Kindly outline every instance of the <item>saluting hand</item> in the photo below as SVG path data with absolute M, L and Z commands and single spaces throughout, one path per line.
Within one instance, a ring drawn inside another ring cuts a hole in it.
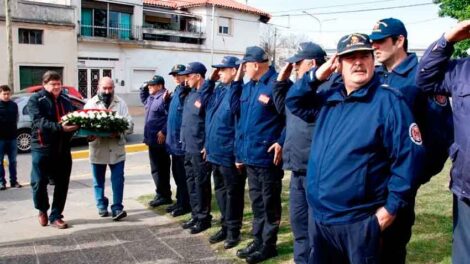
M 290 76 L 292 72 L 293 68 L 293 64 L 291 63 L 287 63 L 281 70 L 277 77 L 277 81 L 279 82 L 287 80 Z
M 242 81 L 244 76 L 244 71 L 245 63 L 241 63 L 239 67 L 238 68 L 237 73 L 235 77 L 234 81 Z
M 445 33 L 444 36 L 445 39 L 450 42 L 458 42 L 466 39 L 470 39 L 470 20 L 465 20 L 460 22 L 454 27 Z
M 210 75 L 210 80 L 215 82 L 216 81 L 220 80 L 219 79 L 219 76 L 220 68 L 215 68 L 212 72 L 211 77 Z
M 274 155 L 273 162 L 276 166 L 280 164 L 282 160 L 282 148 L 279 143 L 277 143 L 277 142 L 270 146 L 267 152 L 272 152 L 274 149 Z
M 328 79 L 331 74 L 336 71 L 339 66 L 339 58 L 337 54 L 335 54 L 318 68 L 315 74 L 316 79 L 320 81 L 324 81 Z

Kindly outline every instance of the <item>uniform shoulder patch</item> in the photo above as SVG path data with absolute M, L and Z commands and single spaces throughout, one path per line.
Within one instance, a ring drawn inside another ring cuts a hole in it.
M 440 106 L 445 107 L 443 106 L 447 106 L 448 102 L 448 100 L 447 96 L 441 95 L 435 95 L 433 99 L 434 99 L 434 102 Z
M 258 102 L 259 100 L 261 103 L 265 105 L 269 103 L 270 99 L 270 97 L 268 95 L 264 94 L 260 94 L 258 98 Z
M 196 100 L 194 103 L 194 106 L 197 108 L 201 108 L 201 104 L 200 100 Z
M 420 130 L 417 124 L 416 123 L 412 123 L 409 128 L 409 134 L 411 141 L 417 145 L 422 145 L 422 138 Z

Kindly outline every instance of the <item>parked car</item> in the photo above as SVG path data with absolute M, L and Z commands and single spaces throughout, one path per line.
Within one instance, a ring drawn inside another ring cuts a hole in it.
M 27 104 L 32 93 L 21 93 L 13 96 L 13 100 L 17 103 L 19 111 L 19 118 L 17 132 L 17 144 L 18 152 L 23 153 L 30 152 L 31 148 L 31 144 L 32 138 L 31 134 L 32 128 L 32 122 L 28 111 Z M 85 101 L 74 96 L 69 94 L 72 104 L 77 110 L 82 109 L 85 104 Z
M 75 88 L 71 86 L 63 86 L 63 90 L 65 93 L 75 97 L 82 100 L 86 100 L 85 99 L 79 91 Z M 41 85 L 37 85 L 35 86 L 31 86 L 26 88 L 22 90 L 22 93 L 34 93 L 39 91 L 44 87 Z

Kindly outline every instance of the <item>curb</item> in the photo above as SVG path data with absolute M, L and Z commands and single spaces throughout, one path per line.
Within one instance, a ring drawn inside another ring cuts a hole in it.
M 148 146 L 142 143 L 138 143 L 140 144 L 134 144 L 126 145 L 125 147 L 126 153 L 130 153 L 137 152 L 146 151 L 148 150 Z M 89 157 L 89 150 L 82 150 L 80 151 L 75 151 L 71 153 L 72 155 L 72 160 L 79 159 L 84 159 Z

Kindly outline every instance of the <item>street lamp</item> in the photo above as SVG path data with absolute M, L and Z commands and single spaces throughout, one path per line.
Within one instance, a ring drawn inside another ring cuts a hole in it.
M 323 40 L 322 25 L 322 21 L 329 21 L 336 20 L 336 18 L 327 19 L 323 20 L 321 20 L 317 17 L 310 13 L 304 10 L 305 11 L 301 11 L 305 14 L 311 17 L 317 21 L 319 25 L 320 40 L 322 43 L 323 45 Z

